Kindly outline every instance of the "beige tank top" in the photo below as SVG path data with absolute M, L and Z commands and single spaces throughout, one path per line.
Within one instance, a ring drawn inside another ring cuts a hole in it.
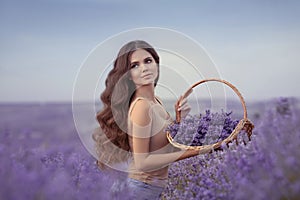
M 156 98 L 159 103 L 159 105 L 149 101 L 151 105 L 151 125 L 148 127 L 151 129 L 150 148 L 150 152 L 157 149 L 151 149 L 151 146 L 156 146 L 152 143 L 158 142 L 162 145 L 168 143 L 164 130 L 168 124 L 172 122 L 170 115 L 166 111 L 162 105 L 160 100 Z M 156 186 L 165 187 L 167 183 L 168 175 L 168 166 L 153 171 L 147 172 L 141 171 L 135 168 L 135 164 L 133 158 L 129 165 L 129 172 L 128 177 Z M 132 128 L 133 124 L 130 119 L 130 115 L 133 108 L 137 101 L 143 99 L 142 97 L 138 97 L 131 103 L 128 114 L 128 129 L 129 141 L 131 152 L 132 150 Z M 157 151 L 160 153 L 168 153 L 166 152 L 161 152 Z

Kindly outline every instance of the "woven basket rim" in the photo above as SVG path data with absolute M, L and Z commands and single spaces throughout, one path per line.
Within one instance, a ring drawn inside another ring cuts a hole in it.
M 230 87 L 238 96 L 241 102 L 243 109 L 244 113 L 243 117 L 238 123 L 232 132 L 228 137 L 221 141 L 212 144 L 199 146 L 192 146 L 181 144 L 175 141 L 172 137 L 169 131 L 166 131 L 166 135 L 168 140 L 173 146 L 178 148 L 187 150 L 190 149 L 199 150 L 207 148 L 212 148 L 212 149 L 220 147 L 223 142 L 228 143 L 238 138 L 237 137 L 237 136 L 245 126 L 246 124 L 250 125 L 250 129 L 248 130 L 247 131 L 249 139 L 252 133 L 252 130 L 254 127 L 253 123 L 247 118 L 247 110 L 245 101 L 242 95 L 236 87 L 232 84 L 225 80 L 214 78 L 209 78 L 211 79 L 207 79 L 201 80 L 192 85 L 181 97 L 177 102 L 175 106 L 176 110 L 176 123 L 180 123 L 181 119 L 180 115 L 180 111 L 178 111 L 179 104 L 180 100 L 189 96 L 192 92 L 195 87 L 203 83 L 211 81 L 214 81 L 223 83 Z
M 175 147 L 182 149 L 188 150 L 189 149 L 200 150 L 204 148 L 216 148 L 220 147 L 223 142 L 224 142 L 227 144 L 232 141 L 236 139 L 238 135 L 245 125 L 245 124 L 249 124 L 251 127 L 251 132 L 254 127 L 253 123 L 248 119 L 241 119 L 238 123 L 235 128 L 229 136 L 223 140 L 218 142 L 213 143 L 213 144 L 197 146 L 191 146 L 179 143 L 174 140 L 171 135 L 170 131 L 166 131 L 166 134 L 167 138 L 171 144 Z M 250 134 L 252 133 L 248 133 L 248 136 L 252 135 Z

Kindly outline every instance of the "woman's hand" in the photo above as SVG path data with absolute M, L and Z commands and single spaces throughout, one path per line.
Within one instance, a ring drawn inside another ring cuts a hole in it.
M 187 116 L 191 109 L 190 105 L 188 103 L 187 98 L 183 98 L 182 95 L 176 103 L 175 106 L 175 112 L 178 113 L 179 111 L 180 115 L 180 118 L 185 118 Z

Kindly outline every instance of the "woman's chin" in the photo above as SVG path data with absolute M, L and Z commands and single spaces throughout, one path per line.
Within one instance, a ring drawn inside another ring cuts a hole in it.
M 144 82 L 139 84 L 138 87 L 145 86 L 149 86 L 154 85 L 154 81 L 146 81 Z

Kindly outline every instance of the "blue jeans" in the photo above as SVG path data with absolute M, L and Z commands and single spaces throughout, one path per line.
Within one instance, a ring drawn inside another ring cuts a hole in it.
M 131 191 L 132 197 L 135 200 L 153 200 L 160 199 L 162 193 L 164 189 L 163 187 L 155 186 L 135 179 L 127 178 L 128 189 Z

